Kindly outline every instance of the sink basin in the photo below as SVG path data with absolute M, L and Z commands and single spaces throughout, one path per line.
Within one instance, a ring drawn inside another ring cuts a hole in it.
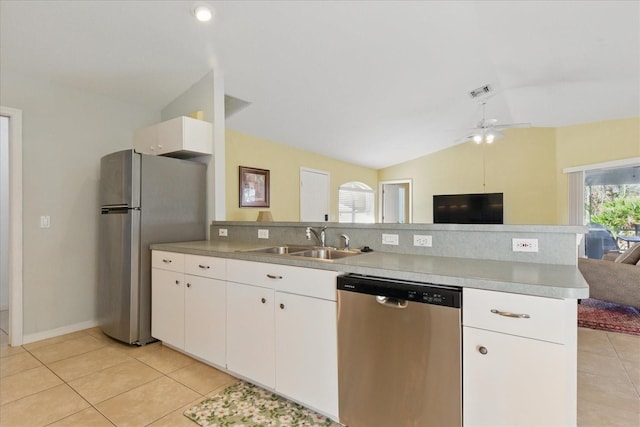
M 281 255 L 290 254 L 296 252 L 306 251 L 312 248 L 311 246 L 303 246 L 287 245 L 282 246 L 276 246 L 264 248 L 254 249 L 242 251 L 245 252 L 253 253 L 276 254 Z
M 318 259 L 330 260 L 339 259 L 352 256 L 357 255 L 362 252 L 358 250 L 341 250 L 330 248 L 315 248 L 313 249 L 299 252 L 291 253 L 292 256 L 298 256 L 311 258 Z
M 263 248 L 245 250 L 241 251 L 246 253 L 263 254 L 286 255 L 305 257 L 322 260 L 335 260 L 360 254 L 362 252 L 356 249 L 352 250 L 337 249 L 333 248 L 298 245 L 282 245 Z

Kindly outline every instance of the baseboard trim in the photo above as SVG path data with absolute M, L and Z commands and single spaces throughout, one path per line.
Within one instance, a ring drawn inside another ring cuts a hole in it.
M 23 337 L 23 344 L 26 344 L 67 334 L 91 328 L 98 326 L 98 322 L 96 320 L 88 321 L 66 326 L 57 328 L 51 330 L 39 332 L 31 334 L 25 334 Z

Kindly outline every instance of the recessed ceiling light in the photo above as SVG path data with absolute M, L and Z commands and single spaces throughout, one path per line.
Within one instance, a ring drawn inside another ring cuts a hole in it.
M 199 6 L 194 9 L 194 14 L 197 20 L 201 22 L 207 22 L 211 20 L 213 16 L 212 10 L 205 6 Z

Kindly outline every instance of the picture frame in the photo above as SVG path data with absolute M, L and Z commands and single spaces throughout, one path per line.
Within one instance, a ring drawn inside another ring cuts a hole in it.
M 239 166 L 239 207 L 270 207 L 270 170 L 241 166 Z

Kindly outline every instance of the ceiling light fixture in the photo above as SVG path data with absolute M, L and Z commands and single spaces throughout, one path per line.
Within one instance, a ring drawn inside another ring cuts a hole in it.
M 199 6 L 194 9 L 194 14 L 197 20 L 201 22 L 207 22 L 211 20 L 213 16 L 212 10 L 205 6 Z
M 485 143 L 490 144 L 494 142 L 494 140 L 503 138 L 504 136 L 502 133 L 490 128 L 484 128 L 478 130 L 478 132 L 471 135 L 472 140 L 477 144 Z

